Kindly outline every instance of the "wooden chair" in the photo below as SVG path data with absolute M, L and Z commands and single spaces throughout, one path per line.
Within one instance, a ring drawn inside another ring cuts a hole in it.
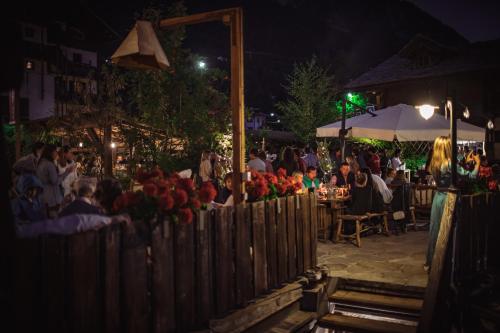
M 378 213 L 367 213 L 368 218 L 369 216 L 369 220 L 370 220 L 375 217 L 382 217 L 383 221 L 382 223 L 383 233 L 387 236 L 389 236 L 390 235 L 388 225 L 388 220 L 387 216 L 388 214 L 385 210 L 384 212 Z
M 420 226 L 421 227 L 427 226 L 430 222 L 430 216 L 432 204 L 433 199 L 435 194 L 436 188 L 435 186 L 427 185 L 413 185 L 412 188 L 411 202 L 410 211 L 413 222 L 413 226 L 416 232 Z
M 342 238 L 355 239 L 355 242 L 358 247 L 361 247 L 361 243 L 362 221 L 367 221 L 370 217 L 367 215 L 340 215 L 337 220 L 338 222 L 337 227 L 336 242 L 339 242 L 341 237 Z M 344 221 L 351 221 L 355 222 L 355 232 L 352 234 L 346 234 L 342 233 L 342 229 Z

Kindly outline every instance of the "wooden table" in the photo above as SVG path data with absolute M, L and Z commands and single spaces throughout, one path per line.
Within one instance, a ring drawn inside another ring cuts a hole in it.
M 325 240 L 334 240 L 336 236 L 336 228 L 337 220 L 338 216 L 344 214 L 344 210 L 347 202 L 351 201 L 351 196 L 346 196 L 348 197 L 329 199 L 318 199 L 318 238 Z

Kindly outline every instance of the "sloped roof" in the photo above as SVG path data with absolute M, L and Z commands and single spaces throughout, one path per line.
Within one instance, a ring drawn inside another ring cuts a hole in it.
M 414 39 L 399 52 L 377 66 L 348 83 L 345 87 L 347 89 L 354 89 L 388 83 L 430 77 L 442 76 L 456 73 L 500 68 L 500 40 L 482 42 L 471 44 L 467 48 L 460 50 L 455 50 L 442 46 L 442 58 L 435 63 L 428 66 L 416 66 L 413 58 L 408 56 L 408 50 L 411 49 L 411 44 L 415 44 L 417 39 L 419 44 L 426 40 L 419 36 Z M 439 44 L 431 40 L 429 40 L 433 47 Z M 413 54 L 418 51 L 412 50 Z

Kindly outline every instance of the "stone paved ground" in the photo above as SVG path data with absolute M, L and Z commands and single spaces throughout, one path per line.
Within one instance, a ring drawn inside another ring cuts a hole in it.
M 330 276 L 343 277 L 361 280 L 378 281 L 406 285 L 423 287 L 427 285 L 427 274 L 423 268 L 427 246 L 428 231 L 409 231 L 405 234 L 386 236 L 378 234 L 370 235 L 361 238 L 362 247 L 360 249 L 352 243 L 347 243 L 318 242 L 318 263 L 326 265 L 330 268 Z

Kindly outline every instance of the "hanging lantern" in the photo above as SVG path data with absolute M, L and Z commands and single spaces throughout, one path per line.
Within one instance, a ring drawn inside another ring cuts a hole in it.
M 133 28 L 119 47 L 114 53 L 111 58 L 112 63 L 123 67 L 141 69 L 167 69 L 170 65 L 153 28 L 151 22 L 147 21 L 137 21 Z

